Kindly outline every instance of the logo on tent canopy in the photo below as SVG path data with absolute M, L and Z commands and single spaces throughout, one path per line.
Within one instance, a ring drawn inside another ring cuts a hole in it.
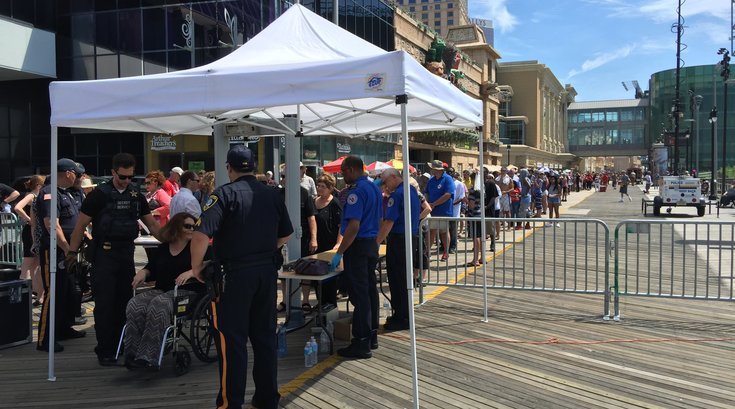
M 384 86 L 385 78 L 385 73 L 375 73 L 373 74 L 369 74 L 366 79 L 366 90 L 378 91 L 382 91 Z

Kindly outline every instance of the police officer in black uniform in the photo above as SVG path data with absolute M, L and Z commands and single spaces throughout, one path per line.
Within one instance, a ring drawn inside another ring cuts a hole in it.
M 247 373 L 247 340 L 251 342 L 254 357 L 253 374 L 255 389 L 251 404 L 258 408 L 276 408 L 280 399 L 277 382 L 276 312 L 273 307 L 276 303 L 277 257 L 278 249 L 287 242 L 293 231 L 286 207 L 278 191 L 259 182 L 254 175 L 255 165 L 252 151 L 238 144 L 227 152 L 227 174 L 231 182 L 217 188 L 206 202 L 191 243 L 193 274 L 201 281 L 202 262 L 210 237 L 214 237 L 214 255 L 224 272 L 223 289 L 219 299 L 212 303 L 214 326 L 221 335 L 216 338 L 220 363 L 220 388 L 216 403 L 218 408 L 240 408 L 244 401 Z
M 341 223 L 342 242 L 332 260 L 331 267 L 335 269 L 344 255 L 344 276 L 354 309 L 352 327 L 352 341 L 349 346 L 338 350 L 339 355 L 348 358 L 364 359 L 372 357 L 371 349 L 377 349 L 378 309 L 378 296 L 376 284 L 375 268 L 378 260 L 378 246 L 376 241 L 382 208 L 382 195 L 378 187 L 367 179 L 364 173 L 364 164 L 361 158 L 354 156 L 348 156 L 342 161 L 341 170 L 346 184 L 356 184 L 348 193 Z
M 66 260 L 68 266 L 73 266 L 87 225 L 92 222 L 92 269 L 92 289 L 95 299 L 94 315 L 97 344 L 95 351 L 102 366 L 116 365 L 115 355 L 121 332 L 126 320 L 125 312 L 127 303 L 132 296 L 132 288 L 130 284 L 135 274 L 134 257 L 134 239 L 138 237 L 139 230 L 138 219 L 142 220 L 154 236 L 158 235 L 159 225 L 152 216 L 146 199 L 130 183 L 135 173 L 135 158 L 126 152 L 114 155 L 112 162 L 112 178 L 111 182 L 100 185 L 84 199 L 79 217 L 72 236 L 69 253 Z
M 56 285 L 55 295 L 50 293 L 50 227 L 52 222 L 50 218 L 51 206 L 51 185 L 47 185 L 42 188 L 38 196 L 41 200 L 38 210 L 38 218 L 44 221 L 43 225 L 39 251 L 43 285 L 47 295 L 43 305 L 39 323 L 37 350 L 49 351 L 49 326 L 50 302 L 54 302 L 56 307 L 55 327 L 56 331 L 56 339 L 60 340 L 83 337 L 85 332 L 73 330 L 75 311 L 73 300 L 74 281 L 72 276 L 63 265 L 65 254 L 69 253 L 69 240 L 79 216 L 79 206 L 71 192 L 71 188 L 78 177 L 83 173 L 84 169 L 71 159 L 64 158 L 57 161 L 58 178 L 58 193 L 56 230 L 57 246 L 55 250 L 57 254 Z M 55 341 L 54 348 L 55 352 L 63 352 L 63 346 Z
M 404 330 L 409 328 L 409 308 L 411 308 L 409 301 L 407 286 L 404 218 L 404 199 L 403 182 L 400 172 L 395 169 L 387 169 L 381 173 L 380 178 L 388 190 L 392 192 L 387 203 L 386 215 L 381 224 L 377 242 L 380 243 L 387 238 L 386 258 L 386 266 L 393 311 L 393 315 L 387 318 L 383 329 L 389 331 Z M 418 239 L 420 204 L 418 193 L 413 186 L 409 186 L 411 216 L 412 256 L 418 249 Z

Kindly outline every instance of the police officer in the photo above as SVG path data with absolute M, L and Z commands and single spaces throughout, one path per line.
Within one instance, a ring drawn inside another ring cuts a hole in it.
M 393 311 L 393 315 L 387 318 L 383 330 L 390 331 L 409 329 L 409 303 L 407 289 L 406 263 L 404 219 L 404 199 L 403 182 L 400 171 L 393 169 L 387 169 L 381 173 L 380 178 L 387 190 L 392 192 L 387 203 L 386 215 L 381 224 L 376 242 L 380 243 L 387 238 L 386 265 Z M 418 248 L 418 232 L 419 226 L 420 204 L 418 193 L 413 186 L 409 186 L 410 196 L 412 248 L 415 252 Z
M 356 156 L 348 156 L 342 161 L 341 170 L 346 184 L 356 184 L 348 193 L 341 224 L 341 232 L 343 239 L 331 263 L 331 268 L 335 269 L 344 255 L 344 275 L 351 301 L 355 308 L 353 315 L 352 332 L 353 337 L 350 346 L 338 350 L 339 355 L 347 358 L 366 359 L 372 357 L 371 349 L 377 349 L 378 307 L 378 295 L 376 285 L 375 269 L 378 259 L 378 246 L 376 241 L 382 207 L 382 195 L 378 187 L 366 178 L 362 159 Z
M 83 173 L 84 169 L 71 159 L 64 158 L 57 161 L 58 179 L 58 193 L 57 212 L 56 229 L 57 245 L 56 249 L 58 266 L 56 272 L 56 292 L 52 295 L 50 291 L 50 230 L 52 222 L 50 218 L 51 206 L 51 185 L 44 186 L 40 191 L 38 196 L 41 200 L 38 210 L 38 218 L 44 221 L 43 225 L 39 252 L 43 286 L 47 295 L 43 305 L 39 323 L 37 350 L 49 351 L 49 324 L 50 302 L 54 302 L 56 307 L 56 316 L 55 320 L 56 336 L 58 340 L 83 337 L 86 333 L 72 329 L 75 316 L 75 310 L 73 300 L 74 281 L 73 276 L 64 266 L 63 262 L 65 255 L 69 253 L 69 240 L 79 216 L 79 207 L 71 191 L 75 181 Z M 55 341 L 54 348 L 55 352 L 63 352 L 63 346 Z
M 67 262 L 68 267 L 74 264 L 87 225 L 92 222 L 92 270 L 92 288 L 95 298 L 94 314 L 97 343 L 95 350 L 100 364 L 104 366 L 116 365 L 115 355 L 121 332 L 126 320 L 125 312 L 127 303 L 132 296 L 132 288 L 130 284 L 135 274 L 133 241 L 139 234 L 138 218 L 144 223 L 154 236 L 158 236 L 159 225 L 152 216 L 146 199 L 130 183 L 135 173 L 135 158 L 127 153 L 117 153 L 112 160 L 112 178 L 111 182 L 100 185 L 86 196 L 82 204 L 81 212 L 73 232 Z
M 258 181 L 254 175 L 255 166 L 253 151 L 239 144 L 229 150 L 227 156 L 227 172 L 231 182 L 216 189 L 210 196 L 202 210 L 202 214 L 191 243 L 193 273 L 201 282 L 202 261 L 211 236 L 213 240 L 215 257 L 222 266 L 224 275 L 222 293 L 212 304 L 213 325 L 221 335 L 216 338 L 220 362 L 220 388 L 216 403 L 218 408 L 240 408 L 244 401 L 247 373 L 247 342 L 249 337 L 254 355 L 253 375 L 255 388 L 252 404 L 258 408 L 276 408 L 280 397 L 277 384 L 276 325 L 276 290 L 277 268 L 276 253 L 281 246 L 287 242 L 293 231 L 286 207 L 277 190 Z

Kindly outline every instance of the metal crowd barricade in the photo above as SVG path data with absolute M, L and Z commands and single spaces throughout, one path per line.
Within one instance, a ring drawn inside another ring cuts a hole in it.
M 717 221 L 651 220 L 626 220 L 619 223 L 614 230 L 614 312 L 616 320 L 620 318 L 619 303 L 619 296 L 645 296 L 728 301 L 735 300 L 733 289 L 735 254 L 735 222 Z
M 505 229 L 499 230 L 494 252 L 490 251 L 491 239 L 484 240 L 487 251 L 485 263 L 478 266 L 470 265 L 473 261 L 473 241 L 467 227 L 481 222 L 481 218 L 457 218 L 431 217 L 422 222 L 430 229 L 448 222 L 466 224 L 463 235 L 458 236 L 456 254 L 451 254 L 444 260 L 442 251 L 438 251 L 441 242 L 436 236 L 429 246 L 429 265 L 424 267 L 421 259 L 414 267 L 425 270 L 425 278 L 421 281 L 426 285 L 484 288 L 483 282 L 487 277 L 487 288 L 498 289 L 510 289 L 597 294 L 604 295 L 603 317 L 608 320 L 611 288 L 609 276 L 611 249 L 610 231 L 606 223 L 598 219 L 575 218 L 550 219 L 544 218 L 486 218 L 486 233 L 489 237 L 494 231 L 495 223 L 503 224 Z M 419 302 L 424 303 L 424 290 L 419 286 Z
M 22 239 L 21 234 L 22 226 L 16 215 L 11 213 L 0 213 L 0 264 L 9 265 L 13 265 L 18 267 L 21 265 L 23 252 L 22 245 Z

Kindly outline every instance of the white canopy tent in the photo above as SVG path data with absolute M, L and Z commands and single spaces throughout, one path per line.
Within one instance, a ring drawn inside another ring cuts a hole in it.
M 223 124 L 236 123 L 260 125 L 256 119 L 269 119 L 280 125 L 271 129 L 286 136 L 286 163 L 295 163 L 300 159 L 299 146 L 295 135 L 341 135 L 361 137 L 371 134 L 402 132 L 404 162 L 408 162 L 408 131 L 472 128 L 482 125 L 482 102 L 464 94 L 447 81 L 430 73 L 404 51 L 387 52 L 357 37 L 299 5 L 294 5 L 260 33 L 226 57 L 207 65 L 182 71 L 145 76 L 92 81 L 54 82 L 50 84 L 52 142 L 51 151 L 52 165 L 57 161 L 57 127 L 68 127 L 172 134 L 214 134 L 218 178 L 225 174 L 223 157 L 228 143 L 223 130 Z M 412 308 L 410 314 L 412 361 L 414 373 L 414 405 L 418 408 L 418 390 L 414 318 Z M 406 263 L 409 299 L 413 299 L 412 259 L 408 256 Z M 52 219 L 56 217 L 56 167 L 52 166 Z M 287 194 L 297 201 L 298 183 L 288 183 Z M 406 254 L 411 254 L 410 221 L 406 225 Z M 297 180 L 298 167 L 289 165 L 287 180 Z M 53 352 L 49 354 L 49 379 L 54 380 Z M 409 195 L 408 173 L 404 172 L 404 194 Z M 297 131 L 284 117 L 296 115 Z M 55 252 L 51 252 L 51 275 L 55 276 Z M 410 220 L 409 200 L 404 207 L 406 220 Z M 51 248 L 55 247 L 55 233 L 51 232 Z M 298 226 L 298 213 L 290 215 Z M 56 317 L 52 304 L 51 323 Z M 55 336 L 51 324 L 51 342 Z M 52 277 L 52 294 L 56 291 Z

